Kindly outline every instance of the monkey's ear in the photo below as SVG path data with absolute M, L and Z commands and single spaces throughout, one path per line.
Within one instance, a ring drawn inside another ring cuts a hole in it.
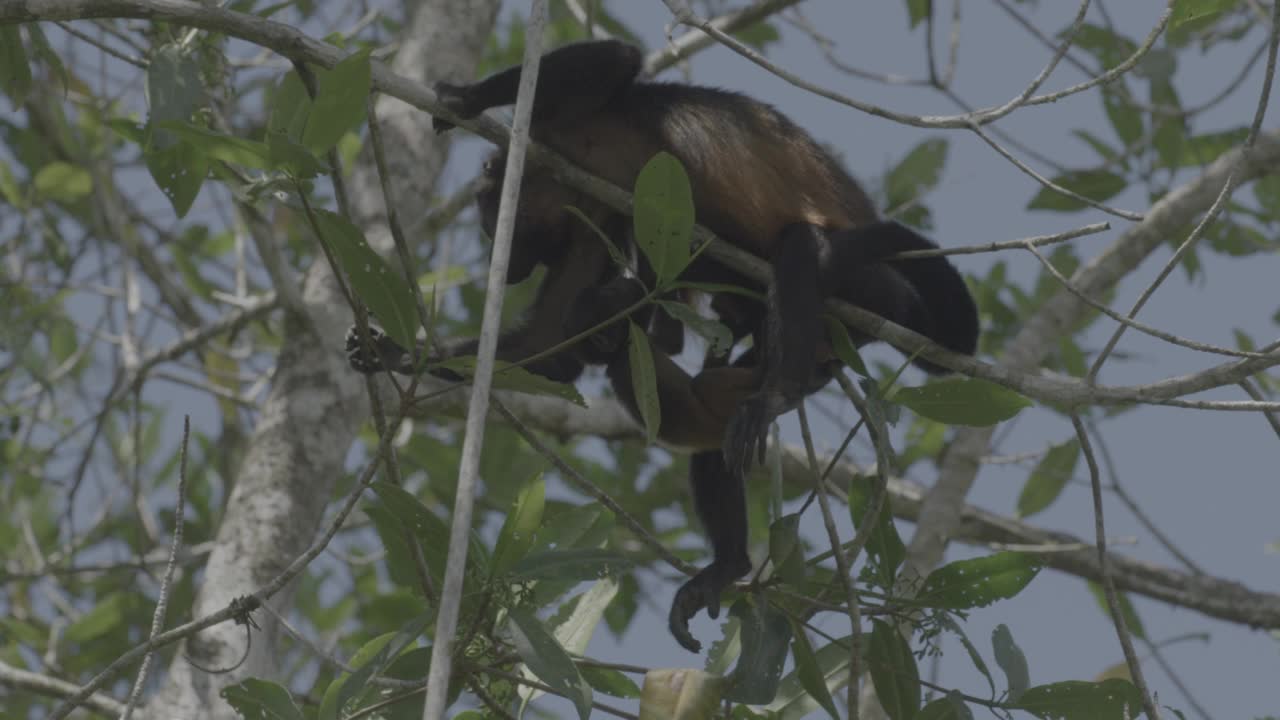
M 437 82 L 433 88 L 437 95 L 438 102 L 453 114 L 468 119 L 475 117 L 478 113 L 471 109 L 468 101 L 470 85 L 455 85 L 444 82 Z M 457 126 L 441 117 L 432 117 L 433 129 L 438 134 L 446 132 Z

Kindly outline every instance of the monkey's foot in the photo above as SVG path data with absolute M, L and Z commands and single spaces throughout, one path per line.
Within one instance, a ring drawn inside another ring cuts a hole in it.
M 372 347 L 366 346 L 362 341 L 357 327 L 353 326 L 346 333 L 345 346 L 349 365 L 357 371 L 366 374 L 371 374 L 389 369 L 398 370 L 403 366 L 408 354 L 406 350 L 400 346 L 380 329 L 373 326 L 369 326 L 369 335 Z
M 756 459 L 763 465 L 765 461 L 768 434 L 772 421 L 778 415 L 777 404 L 773 399 L 773 394 L 762 391 L 752 395 L 740 404 L 726 429 L 723 450 L 726 466 L 736 478 L 744 478 L 750 470 Z
M 701 610 L 705 608 L 709 617 L 717 620 L 721 606 L 721 592 L 739 578 L 750 572 L 751 566 L 749 559 L 744 556 L 740 560 L 730 563 L 714 562 L 699 572 L 679 589 L 674 597 L 669 615 L 669 630 L 678 643 L 686 649 L 696 653 L 701 652 L 701 643 L 689 633 L 688 622 Z

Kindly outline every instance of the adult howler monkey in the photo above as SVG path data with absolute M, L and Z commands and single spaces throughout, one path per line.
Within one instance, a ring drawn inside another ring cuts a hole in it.
M 652 155 L 664 150 L 679 159 L 689 175 L 698 221 L 723 239 L 770 261 L 771 275 L 765 288 L 700 255 L 681 279 L 742 285 L 766 291 L 764 304 L 726 293 L 713 296 L 712 306 L 738 339 L 753 335 L 754 346 L 730 366 L 708 366 L 692 378 L 668 356 L 678 351 L 683 329 L 661 313 L 644 319 L 653 335 L 664 442 L 695 449 L 689 469 L 695 507 L 713 548 L 713 562 L 678 590 L 669 617 L 670 630 L 683 647 L 696 651 L 701 647 L 688 631 L 688 620 L 702 608 L 716 618 L 722 589 L 749 572 L 744 476 L 764 446 L 769 424 L 827 381 L 831 357 L 822 320 L 824 299 L 838 297 L 924 335 L 950 350 L 971 355 L 977 345 L 977 310 L 961 276 L 944 257 L 884 261 L 900 251 L 935 248 L 931 242 L 901 224 L 879 220 L 864 190 L 811 137 L 771 106 L 732 92 L 683 84 L 638 81 L 642 58 L 639 49 L 613 40 L 569 45 L 548 53 L 542 60 L 533 109 L 531 136 L 591 173 L 628 189 Z M 540 263 L 548 268 L 541 289 L 523 324 L 499 338 L 498 359 L 515 362 L 544 351 L 630 305 L 645 293 L 640 281 L 620 275 L 594 231 L 565 208 L 574 206 L 615 241 L 631 246 L 630 218 L 555 180 L 548 169 L 527 165 L 521 189 L 507 282 L 521 281 Z M 560 381 L 575 381 L 586 364 L 605 364 L 618 395 L 635 412 L 622 324 L 525 366 L 532 371 Z M 521 68 L 515 66 L 471 85 L 437 85 L 440 102 L 466 119 L 515 100 Z M 381 335 L 371 357 L 352 335 L 347 341 L 353 366 L 368 373 L 383 368 L 412 373 L 408 352 Z M 484 166 L 485 183 L 477 198 L 483 227 L 492 235 L 506 153 L 500 149 Z M 474 354 L 475 341 L 449 348 L 447 355 Z M 932 373 L 943 369 L 919 358 L 915 364 Z M 874 339 L 851 331 L 858 344 Z M 453 126 L 437 117 L 439 132 Z

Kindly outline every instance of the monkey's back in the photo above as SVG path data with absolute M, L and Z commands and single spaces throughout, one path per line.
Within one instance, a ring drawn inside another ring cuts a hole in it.
M 584 168 L 624 188 L 631 188 L 641 168 L 658 151 L 667 151 L 679 159 L 689 175 L 699 222 L 754 252 L 767 255 L 781 230 L 790 223 L 807 223 L 830 228 L 850 228 L 876 220 L 874 208 L 863 190 L 812 137 L 771 106 L 736 93 L 717 89 L 673 83 L 638 83 L 631 85 L 590 116 L 576 119 L 571 125 L 545 129 L 538 137 Z

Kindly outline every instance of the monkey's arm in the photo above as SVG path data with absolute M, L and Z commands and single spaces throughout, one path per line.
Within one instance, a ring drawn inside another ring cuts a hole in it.
M 617 90 L 633 81 L 642 66 L 643 56 L 638 48 L 620 41 L 607 40 L 567 45 L 545 54 L 540 62 L 532 121 L 535 126 L 579 119 L 592 113 L 610 99 Z M 515 102 L 522 68 L 518 65 L 497 73 L 477 83 L 465 85 L 439 84 L 435 88 L 442 102 L 460 117 L 470 119 L 490 108 L 510 105 Z M 445 132 L 454 126 L 447 121 L 437 118 L 432 121 L 437 132 Z

